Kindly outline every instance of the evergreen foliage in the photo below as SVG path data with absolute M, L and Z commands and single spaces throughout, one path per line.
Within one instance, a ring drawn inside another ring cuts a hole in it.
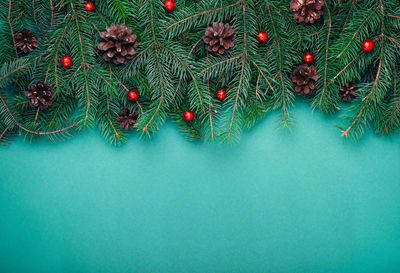
M 289 9 L 290 0 L 177 0 L 174 12 L 165 12 L 162 0 L 94 0 L 96 11 L 88 12 L 82 8 L 83 0 L 0 0 L 0 6 L 0 65 L 0 145 L 9 142 L 14 136 L 22 134 L 32 138 L 43 135 L 53 141 L 69 137 L 88 127 L 98 127 L 108 141 L 118 144 L 125 140 L 129 132 L 120 128 L 116 121 L 117 114 L 124 105 L 140 115 L 135 128 L 142 136 L 151 136 L 170 117 L 188 138 L 222 142 L 239 140 L 243 128 L 249 129 L 271 111 L 279 111 L 279 127 L 289 127 L 295 122 L 291 112 L 296 95 L 289 77 L 293 69 L 302 62 L 301 58 L 304 52 L 309 51 L 315 54 L 315 64 L 319 76 L 316 94 L 308 99 L 311 106 L 326 114 L 343 113 L 342 123 L 337 127 L 344 137 L 355 140 L 370 128 L 377 134 L 390 135 L 396 133 L 400 125 L 400 6 L 398 0 L 325 0 L 322 18 L 313 24 L 297 24 Z M 135 57 L 124 65 L 114 65 L 103 60 L 97 48 L 100 38 L 99 34 L 113 23 L 131 27 L 139 43 Z M 222 55 L 210 53 L 205 50 L 202 38 L 206 28 L 214 22 L 228 23 L 235 31 L 234 47 Z M 45 110 L 32 109 L 24 95 L 27 85 L 38 80 L 49 83 L 55 92 L 53 105 Z M 34 32 L 39 40 L 39 46 L 29 54 L 23 54 L 15 47 L 15 34 L 24 28 Z M 348 82 L 356 82 L 358 87 L 357 96 L 348 106 L 340 101 L 338 89 Z M 362 53 L 360 46 L 364 39 L 370 39 L 376 44 L 372 52 Z M 58 61 L 62 55 L 71 55 L 74 64 L 65 70 Z M 127 101 L 126 92 L 133 88 L 139 91 L 140 99 L 136 102 Z M 270 39 L 262 45 L 255 38 L 258 30 L 266 30 Z M 193 122 L 184 122 L 181 114 L 187 109 L 194 111 L 196 116 Z M 220 88 L 227 89 L 227 98 L 222 102 L 215 99 L 215 91 Z

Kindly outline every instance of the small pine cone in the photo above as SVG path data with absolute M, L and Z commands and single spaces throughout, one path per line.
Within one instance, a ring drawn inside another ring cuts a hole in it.
M 114 63 L 115 65 L 124 64 L 129 60 L 133 58 L 136 53 L 136 48 L 138 47 L 137 36 L 134 34 L 132 34 L 132 28 L 128 27 L 124 24 L 117 25 L 113 24 L 109 27 L 107 27 L 105 32 L 101 32 L 99 36 L 103 39 L 97 46 L 99 50 L 104 51 L 102 56 L 105 61 Z
M 15 44 L 17 49 L 25 54 L 29 53 L 34 50 L 34 48 L 38 47 L 38 40 L 34 33 L 25 28 L 18 32 L 15 36 Z
M 317 72 L 315 67 L 311 65 L 305 64 L 301 64 L 303 65 L 298 65 L 292 72 L 290 78 L 290 79 L 293 84 L 295 91 L 298 95 L 306 96 L 307 95 L 313 95 L 316 88 L 315 82 L 319 79 L 319 76 L 316 74 Z
M 312 24 L 317 20 L 323 15 L 323 13 L 322 9 L 324 4 L 324 0 L 291 0 L 290 6 L 290 10 L 294 18 L 298 23 L 302 23 L 306 24 L 308 23 Z
M 342 101 L 347 102 L 349 102 L 356 97 L 356 92 L 358 88 L 356 84 L 353 82 L 349 82 L 347 83 L 339 89 L 339 95 Z
M 214 22 L 212 25 L 206 28 L 205 34 L 202 38 L 205 44 L 206 48 L 209 52 L 217 52 L 222 55 L 226 50 L 228 50 L 234 46 L 233 42 L 235 39 L 235 32 L 228 23 L 224 24 L 225 23 L 220 23 Z
M 117 123 L 120 125 L 121 129 L 130 130 L 132 130 L 135 123 L 136 125 L 138 117 L 138 116 L 137 112 L 132 113 L 127 107 L 122 107 L 120 112 L 118 114 L 117 119 Z
M 52 103 L 54 100 L 53 96 L 54 92 L 52 88 L 49 84 L 40 81 L 36 81 L 36 83 L 31 83 L 33 84 L 28 85 L 27 90 L 24 91 L 25 96 L 28 98 L 30 106 L 33 108 L 37 108 L 44 109 L 48 108 Z

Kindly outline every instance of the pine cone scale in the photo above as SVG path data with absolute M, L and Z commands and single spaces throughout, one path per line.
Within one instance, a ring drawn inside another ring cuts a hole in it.
M 114 47 L 114 43 L 111 41 L 107 41 L 109 42 L 103 42 L 99 43 L 98 47 L 100 50 L 107 51 L 109 49 Z
M 114 57 L 116 53 L 116 51 L 114 50 L 110 50 L 112 51 L 108 51 L 106 54 L 106 56 L 110 59 Z

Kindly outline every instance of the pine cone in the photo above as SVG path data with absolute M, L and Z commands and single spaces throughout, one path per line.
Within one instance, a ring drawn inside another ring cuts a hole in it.
M 234 46 L 235 35 L 235 31 L 231 27 L 229 24 L 220 23 L 214 22 L 212 25 L 206 28 L 205 34 L 202 38 L 205 44 L 206 48 L 209 52 L 217 52 L 222 55 L 226 50 L 228 50 Z
M 315 67 L 311 65 L 305 64 L 301 64 L 303 65 L 298 65 L 292 72 L 290 78 L 292 82 L 296 92 L 299 95 L 305 96 L 306 95 L 312 95 L 314 92 L 316 88 L 315 82 L 319 79 L 319 76 L 315 73 L 317 72 Z
M 44 109 L 48 108 L 52 103 L 54 100 L 53 96 L 54 92 L 52 88 L 49 84 L 39 81 L 35 81 L 37 82 L 29 85 L 28 84 L 27 90 L 24 91 L 25 96 L 28 98 L 30 106 L 33 108 L 37 108 Z
M 339 89 L 339 95 L 342 101 L 346 102 L 350 102 L 352 99 L 356 97 L 357 85 L 353 82 L 349 82 L 347 83 Z
M 19 32 L 15 35 L 15 39 L 16 47 L 19 51 L 21 51 L 25 54 L 29 53 L 34 50 L 34 48 L 38 47 L 38 40 L 34 33 L 25 28 Z
M 98 49 L 104 52 L 102 57 L 105 61 L 113 63 L 117 65 L 120 64 L 124 64 L 136 54 L 136 49 L 138 45 L 136 38 L 138 37 L 134 34 L 132 34 L 132 28 L 128 27 L 124 24 L 117 25 L 113 24 L 109 27 L 107 27 L 105 32 L 101 32 L 99 36 L 103 39 L 98 45 Z
M 120 112 L 118 113 L 117 122 L 120 126 L 122 129 L 129 130 L 127 129 L 132 130 L 135 123 L 136 125 L 138 117 L 138 116 L 137 112 L 132 113 L 127 107 L 122 107 Z
M 324 0 L 292 0 L 290 4 L 290 11 L 291 11 L 294 18 L 298 23 L 304 23 L 304 24 L 308 23 L 312 24 L 317 20 L 323 15 L 323 13 L 322 9 L 324 4 Z

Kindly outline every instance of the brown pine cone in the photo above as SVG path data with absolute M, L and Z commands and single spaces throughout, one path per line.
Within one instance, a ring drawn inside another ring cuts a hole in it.
M 121 129 L 130 130 L 132 130 L 135 123 L 136 125 L 138 117 L 138 116 L 137 112 L 132 113 L 127 107 L 122 107 L 120 112 L 118 113 L 117 122 L 120 125 Z
M 235 39 L 235 32 L 228 23 L 224 24 L 225 23 L 220 23 L 214 22 L 213 25 L 206 28 L 205 34 L 202 38 L 205 44 L 206 49 L 210 52 L 217 52 L 222 55 L 226 50 L 228 50 L 234 46 L 233 42 Z
M 121 64 L 125 64 L 128 60 L 132 59 L 136 52 L 136 48 L 138 47 L 137 36 L 134 34 L 132 34 L 132 28 L 128 27 L 124 24 L 117 25 L 113 24 L 109 27 L 107 27 L 105 32 L 101 32 L 99 36 L 103 39 L 98 45 L 99 50 L 104 51 L 102 56 L 105 61 L 114 63 L 115 65 Z
M 323 15 L 323 13 L 322 9 L 324 4 L 324 0 L 292 0 L 290 4 L 290 10 L 295 20 L 299 23 L 304 23 L 304 24 L 308 23 L 312 24 L 317 20 Z
M 30 106 L 33 108 L 37 108 L 44 109 L 48 108 L 52 103 L 54 100 L 53 96 L 54 92 L 52 88 L 49 84 L 40 81 L 36 81 L 36 83 L 31 83 L 33 84 L 28 85 L 27 90 L 24 91 L 25 96 L 28 98 Z
M 298 65 L 292 72 L 290 78 L 293 84 L 295 90 L 298 95 L 306 96 L 307 95 L 313 95 L 316 88 L 315 82 L 319 79 L 319 76 L 316 74 L 317 72 L 315 67 L 311 65 L 305 64 L 301 64 L 303 65 Z
M 339 95 L 342 101 L 347 102 L 349 102 L 356 97 L 356 92 L 358 88 L 356 84 L 353 82 L 349 82 L 347 83 L 339 89 Z
M 29 53 L 34 50 L 34 48 L 38 47 L 38 40 L 34 33 L 25 28 L 18 32 L 15 36 L 15 44 L 17 49 L 25 54 Z

